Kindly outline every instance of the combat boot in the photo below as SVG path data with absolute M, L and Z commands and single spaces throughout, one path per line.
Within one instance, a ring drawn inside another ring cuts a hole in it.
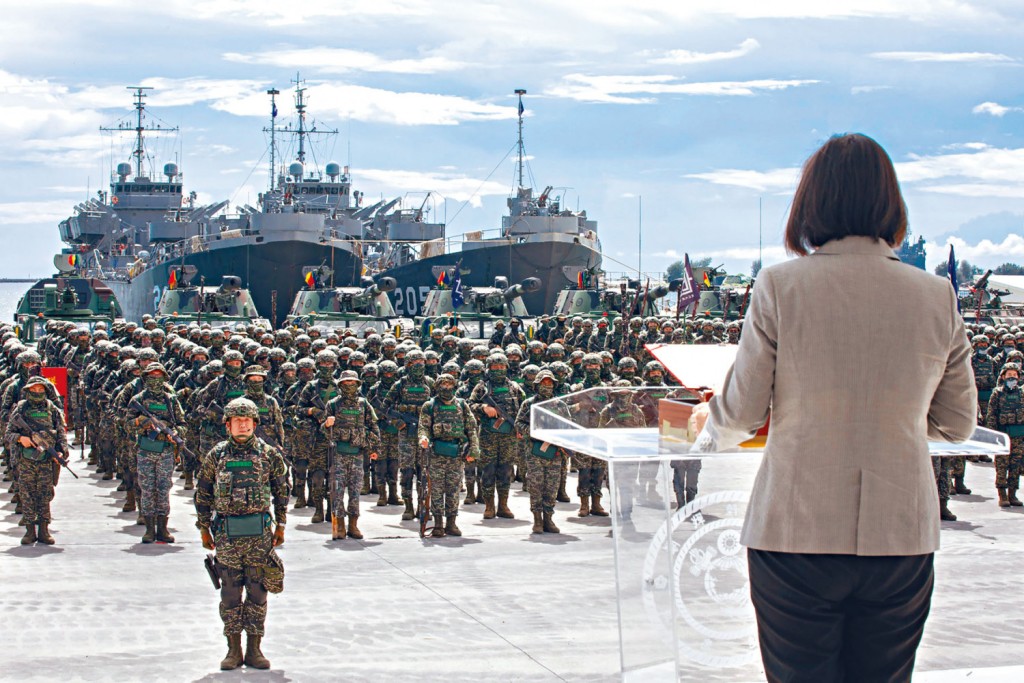
M 505 491 L 498 494 L 499 502 L 497 513 L 498 517 L 509 519 L 513 519 L 514 515 L 507 505 L 507 503 L 509 492 Z
M 344 519 L 337 516 L 334 516 L 332 520 L 332 540 L 343 540 L 346 536 L 346 531 L 344 523 Z
M 359 495 L 367 495 L 371 494 L 370 481 L 369 477 L 364 477 L 364 482 L 361 490 Z
M 250 668 L 265 670 L 271 668 L 271 663 L 262 653 L 260 647 L 262 637 L 257 635 L 247 634 L 246 650 L 244 658 L 245 665 Z
M 36 524 L 26 524 L 26 530 L 25 534 L 21 540 L 21 545 L 29 545 L 33 544 L 38 540 L 36 532 Z
M 127 490 L 127 485 L 123 479 L 116 488 L 115 490 L 119 492 L 123 492 Z
M 388 488 L 388 494 L 387 505 L 403 505 L 398 495 L 398 487 L 397 482 L 391 482 L 387 484 Z
M 103 480 L 112 480 L 114 475 L 112 471 L 108 470 L 106 470 L 101 478 Z
M 194 490 L 194 483 L 193 474 L 191 470 L 186 470 L 185 477 L 184 490 Z
M 476 495 L 474 490 L 475 486 L 475 482 L 471 481 L 467 483 L 467 494 L 463 502 L 465 506 L 466 505 L 474 504 L 476 501 Z
M 318 498 L 314 504 L 314 513 L 311 519 L 311 523 L 320 523 L 324 522 L 325 517 L 324 512 L 324 507 L 322 498 Z
M 165 543 L 174 543 L 175 539 L 169 532 L 167 528 L 168 520 L 168 515 L 158 515 L 156 518 L 156 540 Z
M 1011 506 L 1018 507 L 1024 505 L 1021 501 L 1017 499 L 1016 494 L 1017 488 L 1007 488 L 1007 498 Z
M 960 477 L 954 477 L 953 480 L 954 490 L 953 492 L 958 495 L 970 495 L 972 492 L 972 490 L 966 487 L 964 483 L 964 479 L 961 475 Z
M 138 514 L 137 517 L 135 524 L 141 526 L 141 525 L 145 525 L 145 518 L 140 509 Z M 138 503 L 138 497 L 136 500 L 137 500 Z
M 577 516 L 582 518 L 590 515 L 590 497 L 585 495 L 580 495 L 580 507 Z
M 331 522 L 333 518 L 332 504 L 330 496 L 326 500 L 325 507 L 324 518 L 326 522 Z
M 357 521 L 358 517 L 354 515 L 350 515 L 348 525 L 348 536 L 356 540 L 363 540 L 363 533 L 358 529 Z
M 232 634 L 226 636 L 229 649 L 226 655 L 220 665 L 220 670 L 233 670 L 239 668 L 243 662 L 243 654 L 241 646 L 241 634 Z
M 296 495 L 296 500 L 293 509 L 299 509 L 307 507 L 307 503 L 305 490 L 305 486 L 303 485 L 301 486 L 297 486 L 298 491 Z
M 538 510 L 533 512 L 533 516 L 534 520 L 532 528 L 532 534 L 540 534 L 544 532 L 544 526 L 542 516 L 542 512 Z
M 405 508 L 401 518 L 404 521 L 408 521 L 414 519 L 415 515 L 413 508 L 412 501 L 411 497 L 403 497 Z
M 543 515 L 543 531 L 546 533 L 560 533 L 560 530 L 553 521 L 553 513 L 549 512 L 545 512 Z
M 481 504 L 485 503 L 482 484 L 480 480 L 478 480 L 476 486 L 476 497 L 475 501 L 477 504 Z
M 48 529 L 48 522 L 39 522 L 37 536 L 37 540 L 42 543 L 49 545 L 53 545 L 55 541 Z
M 386 506 L 388 503 L 387 492 L 386 485 L 382 483 L 377 486 L 378 495 L 378 499 L 375 506 Z
M 87 466 L 95 466 L 97 463 L 97 457 L 92 446 L 90 449 L 90 453 L 87 460 Z
M 556 495 L 556 501 L 558 502 L 567 503 L 572 502 L 568 495 L 565 486 L 565 482 L 563 479 L 560 483 L 558 491 Z
M 146 544 L 153 543 L 155 539 L 155 521 L 153 515 L 147 515 L 144 517 L 145 521 L 146 530 L 142 538 L 142 543 Z
M 431 537 L 436 538 L 444 537 L 446 533 L 443 523 L 443 519 L 441 515 L 434 515 L 433 518 L 434 525 L 431 533 Z
M 461 537 L 462 533 L 456 524 L 456 515 L 450 515 L 446 517 L 445 533 L 452 536 Z
M 997 488 L 998 498 L 998 506 L 1002 508 L 1007 508 L 1011 505 L 1008 499 L 1007 492 L 1006 488 L 1002 487 Z
M 595 516 L 606 517 L 610 515 L 601 505 L 601 494 L 593 494 L 592 496 L 591 509 L 591 514 Z
M 125 502 L 122 508 L 122 512 L 129 512 L 136 511 L 136 504 L 135 493 L 133 489 L 128 489 Z
M 485 510 L 483 515 L 483 519 L 493 519 L 495 516 L 496 510 L 495 512 L 494 496 L 493 492 L 485 497 Z
M 957 521 L 956 515 L 951 512 L 948 508 L 948 501 L 940 500 L 939 504 L 940 518 L 941 521 Z

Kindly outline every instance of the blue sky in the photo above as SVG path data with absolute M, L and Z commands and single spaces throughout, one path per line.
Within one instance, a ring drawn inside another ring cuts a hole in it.
M 567 206 L 583 208 L 598 222 L 609 272 L 637 266 L 642 204 L 642 269 L 658 271 L 687 252 L 744 273 L 759 253 L 759 224 L 766 264 L 787 258 L 780 245 L 786 214 L 802 161 L 833 132 L 860 131 L 879 139 L 897 163 L 914 231 L 929 240 L 929 265 L 945 259 L 951 241 L 960 256 L 983 266 L 1024 260 L 1024 51 L 1024 7 L 1008 0 L 833 0 L 541 1 L 369 0 L 287 3 L 265 0 L 166 0 L 148 5 L 111 0 L 37 1 L 7 12 L 0 36 L 0 276 L 44 276 L 60 246 L 55 225 L 88 195 L 107 185 L 112 167 L 127 158 L 129 142 L 98 131 L 131 115 L 130 85 L 150 85 L 149 110 L 163 125 L 180 126 L 179 136 L 150 141 L 157 163 L 176 160 L 201 201 L 252 203 L 267 184 L 268 87 L 277 87 L 281 117 L 292 114 L 288 82 L 300 71 L 308 89 L 310 111 L 320 127 L 340 130 L 317 159 L 351 164 L 354 186 L 369 198 L 404 196 L 417 206 L 429 189 L 434 220 L 449 220 L 448 235 L 498 227 L 514 180 L 515 88 L 527 89 L 525 140 L 534 187 L 554 185 Z

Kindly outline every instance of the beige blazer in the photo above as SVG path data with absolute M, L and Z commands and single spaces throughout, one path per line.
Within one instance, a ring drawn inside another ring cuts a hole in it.
M 871 555 L 913 555 L 933 552 L 939 548 L 938 493 L 926 441 L 962 441 L 970 437 L 976 425 L 977 398 L 970 361 L 971 350 L 949 281 L 900 262 L 889 246 L 873 238 L 849 237 L 829 242 L 810 255 L 762 270 L 756 281 L 735 362 L 720 393 L 709 404 L 709 431 L 720 449 L 741 442 L 763 424 L 771 408 L 771 423 L 763 458 L 751 496 L 741 540 L 746 547 L 783 552 Z

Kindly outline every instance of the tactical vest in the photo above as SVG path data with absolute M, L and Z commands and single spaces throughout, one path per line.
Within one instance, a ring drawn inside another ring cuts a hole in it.
M 153 431 L 139 434 L 137 438 L 137 444 L 141 450 L 150 453 L 162 453 L 168 444 L 166 440 L 158 440 L 159 432 Z M 144 397 L 142 401 L 147 409 L 157 417 L 163 420 L 167 419 L 169 412 L 169 407 L 165 397 L 162 402 L 157 402 Z
M 494 401 L 501 406 L 505 413 L 514 419 L 518 409 L 517 393 L 511 388 L 512 384 L 506 385 L 488 386 L 487 391 Z M 481 422 L 484 430 L 490 433 L 505 434 L 511 434 L 514 430 L 514 425 L 509 420 L 505 420 L 499 416 L 492 418 L 484 416 Z
M 41 425 L 47 425 L 42 429 L 49 429 L 52 424 L 52 419 L 49 410 L 43 409 L 30 409 L 24 411 L 25 417 L 31 422 Z M 28 460 L 36 462 L 42 462 L 50 458 L 44 449 L 32 447 L 25 447 L 19 445 L 22 457 Z
M 434 454 L 445 457 L 458 457 L 461 453 L 462 445 L 468 441 L 466 434 L 466 422 L 464 416 L 465 404 L 456 399 L 450 404 L 445 404 L 439 400 L 431 399 L 429 410 L 431 415 L 432 449 Z
M 243 452 L 236 452 L 229 445 L 223 452 L 218 464 L 214 493 L 214 511 L 220 515 L 227 516 L 251 515 L 270 511 L 271 495 L 269 461 L 254 446 Z
M 332 429 L 336 440 L 335 449 L 339 455 L 355 455 L 361 453 L 361 446 L 364 440 L 363 435 L 365 431 L 365 400 L 359 397 L 352 401 L 346 401 L 337 407 L 335 414 L 336 421 Z
M 1022 391 L 1019 387 L 1011 391 L 1003 387 L 1000 398 L 998 412 L 996 416 L 997 428 L 1012 437 L 1024 437 L 1024 400 L 1022 400 Z

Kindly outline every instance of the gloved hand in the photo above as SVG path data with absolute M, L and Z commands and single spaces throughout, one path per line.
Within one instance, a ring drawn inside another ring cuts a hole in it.
M 420 447 L 423 448 L 428 448 L 430 444 L 428 438 L 426 437 L 421 437 L 418 442 Z
M 374 452 L 370 452 L 370 457 L 371 461 L 376 461 L 379 457 L 378 453 Z
M 210 533 L 209 529 L 203 528 L 205 529 L 201 529 L 201 534 L 202 544 L 205 549 L 210 550 L 215 550 L 215 545 L 213 539 Z
M 279 524 L 276 529 L 274 535 L 273 546 L 277 547 L 284 544 L 284 525 Z
M 336 419 L 334 415 L 328 416 L 324 422 L 324 427 L 331 428 L 335 423 Z

